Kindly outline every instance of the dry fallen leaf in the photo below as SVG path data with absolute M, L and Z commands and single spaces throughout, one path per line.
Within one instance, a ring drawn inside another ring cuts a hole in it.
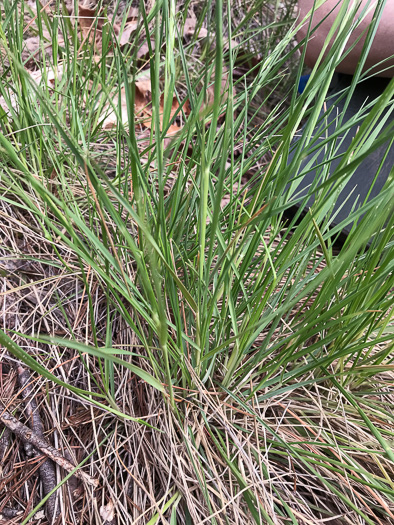
M 143 75 L 139 76 L 135 83 L 137 89 L 144 99 L 148 100 L 151 94 L 151 86 L 150 71 L 146 71 Z M 137 98 L 137 93 L 136 96 Z
M 175 124 L 171 124 L 168 129 L 166 135 L 166 136 L 170 136 L 174 135 L 179 132 L 182 128 L 179 125 Z M 170 113 L 170 120 L 169 118 L 170 122 L 179 108 L 179 104 L 175 96 L 173 99 L 171 108 Z M 163 126 L 164 100 L 164 96 L 162 96 L 160 102 L 160 127 L 162 130 Z
M 0 95 L 0 108 L 4 111 L 7 116 L 11 116 L 11 107 L 12 109 L 16 109 L 19 107 L 17 95 L 13 93 L 12 92 L 9 96 L 8 103 L 6 101 L 4 97 Z
M 108 22 L 106 17 L 99 16 L 96 9 L 91 9 L 79 4 L 78 22 L 82 36 L 82 45 L 87 40 L 94 45 L 96 53 L 102 50 L 102 32 L 104 24 Z M 120 48 L 121 47 L 128 43 L 132 34 L 138 27 L 137 18 L 129 16 L 122 31 L 120 24 L 113 24 L 113 29 Z
M 141 59 L 150 54 L 150 50 L 148 45 L 145 41 L 139 48 L 137 52 L 137 59 Z M 153 52 L 155 48 L 155 44 L 153 40 L 151 43 L 151 48 Z
M 149 72 L 146 72 L 144 76 L 139 77 L 135 84 L 135 116 L 139 119 L 141 124 L 146 128 L 151 129 L 153 125 L 152 121 L 151 92 L 151 84 Z M 122 123 L 126 124 L 128 121 L 126 95 L 125 89 L 122 87 L 120 97 L 121 115 L 120 115 Z M 117 123 L 116 111 L 112 111 L 103 122 L 103 129 L 112 129 Z M 171 124 L 167 130 L 166 136 L 172 136 L 179 132 L 182 128 L 176 124 Z M 173 118 L 179 107 L 176 97 L 174 96 L 170 113 L 170 120 Z M 162 96 L 160 100 L 160 124 L 162 129 L 163 123 L 164 97 Z M 119 107 L 119 96 L 118 94 L 113 97 L 113 103 L 115 107 Z M 187 100 L 183 108 L 186 114 L 189 107 Z M 109 104 L 104 107 L 105 112 L 109 110 Z
M 136 81 L 135 98 L 135 115 L 142 118 L 146 112 L 146 107 L 150 100 L 150 96 L 151 85 L 149 71 L 147 74 L 141 77 Z M 121 120 L 123 124 L 127 123 L 128 121 L 126 94 L 125 88 L 121 88 L 120 98 L 121 110 Z M 111 129 L 116 126 L 117 120 L 116 114 L 113 110 L 103 122 L 103 129 Z M 119 94 L 117 93 L 113 98 L 113 104 L 117 109 L 119 105 Z M 104 109 L 105 113 L 111 107 L 108 103 Z M 148 119 L 152 117 L 148 115 Z
M 52 60 L 52 46 L 50 34 L 44 31 L 44 38 L 46 37 L 45 32 L 48 36 L 47 40 L 42 46 L 40 37 L 36 36 L 25 39 L 23 43 L 22 60 L 27 68 L 31 68 L 42 62 L 46 57 L 48 60 Z M 63 46 L 64 42 L 63 38 L 59 34 L 58 42 L 59 46 Z
M 52 66 L 48 68 L 44 67 L 42 69 L 32 72 L 28 71 L 31 77 L 37 84 L 41 84 L 41 83 L 45 78 L 48 83 L 46 84 L 53 88 L 55 84 L 55 80 L 61 81 L 63 74 L 63 64 L 58 64 L 56 68 Z M 43 73 L 45 69 L 45 74 Z
M 195 34 L 197 23 L 197 19 L 195 18 L 187 18 L 185 21 L 183 33 L 184 38 L 185 37 L 191 37 Z M 201 27 L 198 32 L 198 38 L 206 38 L 208 34 L 207 28 Z
M 35 83 L 39 85 L 46 79 L 48 87 L 55 87 L 55 78 L 60 82 L 62 78 L 63 74 L 63 65 L 59 63 L 56 69 L 54 66 L 48 67 L 43 66 L 40 70 L 34 71 L 26 70 Z M 10 107 L 16 110 L 19 106 L 18 101 L 18 96 L 11 92 L 8 99 L 8 104 L 4 97 L 0 95 L 0 108 L 9 116 L 11 113 Z
M 120 26 L 116 25 L 114 25 L 114 30 L 117 36 L 118 42 L 120 47 L 121 47 L 128 43 L 130 39 L 131 34 L 137 29 L 138 25 L 137 21 L 131 21 L 127 23 L 126 23 L 122 32 Z
M 103 129 L 107 130 L 111 129 L 116 126 L 118 120 L 115 112 L 109 104 L 104 107 L 103 112 L 106 113 L 111 109 L 111 111 L 107 117 L 104 120 L 102 125 Z M 122 123 L 127 123 L 128 119 L 126 100 L 126 96 L 125 89 L 121 87 L 121 94 L 120 92 L 121 100 L 121 114 L 120 116 Z M 113 98 L 113 103 L 114 107 L 118 109 L 119 105 L 119 94 L 117 93 Z
M 82 45 L 88 39 L 90 43 L 94 45 L 97 51 L 101 49 L 102 41 L 102 28 L 106 19 L 97 15 L 96 14 L 96 9 L 90 9 L 84 6 L 79 4 L 78 13 L 78 22 L 82 35 Z
M 139 8 L 137 7 L 130 7 L 127 17 L 127 22 L 134 20 L 132 21 L 134 21 L 138 19 L 139 17 Z
M 227 68 L 223 68 L 222 84 L 221 89 L 221 93 L 222 97 L 221 101 L 222 103 L 226 102 L 228 98 L 229 84 L 229 73 Z M 206 98 L 206 102 L 201 106 L 200 114 L 205 112 L 209 108 L 213 105 L 214 101 L 214 82 L 207 88 Z M 233 91 L 234 95 L 235 93 L 234 87 Z M 221 115 L 222 116 L 224 115 L 224 111 Z

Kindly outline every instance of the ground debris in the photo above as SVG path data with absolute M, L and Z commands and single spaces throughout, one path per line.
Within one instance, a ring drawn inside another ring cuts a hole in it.
M 32 386 L 33 382 L 28 371 L 19 364 L 17 367 L 18 380 L 22 396 L 25 401 L 25 406 L 30 428 L 45 441 L 44 428 L 39 413 L 38 406 L 34 396 L 34 392 Z M 45 496 L 52 492 L 55 488 L 57 484 L 56 479 L 56 471 L 54 463 L 49 458 L 39 467 L 40 476 L 43 486 Z M 48 519 L 51 522 L 59 516 L 60 512 L 60 507 L 56 505 L 57 495 L 55 491 L 48 499 L 45 506 Z M 31 442 L 25 442 L 25 450 L 28 445 L 32 447 Z M 35 456 L 37 452 L 32 451 Z
M 56 449 L 49 444 L 45 438 L 43 438 L 23 424 L 18 421 L 6 408 L 4 404 L 0 400 L 0 421 L 25 442 L 29 442 L 35 448 L 51 459 L 64 469 L 69 472 L 73 471 L 76 467 L 71 463 Z M 99 484 L 98 480 L 92 477 L 81 470 L 75 470 L 74 475 L 88 484 L 96 488 Z

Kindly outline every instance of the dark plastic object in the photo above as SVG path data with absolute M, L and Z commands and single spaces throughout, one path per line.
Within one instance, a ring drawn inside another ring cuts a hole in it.
M 388 144 L 386 143 L 377 149 L 362 162 L 340 194 L 334 207 L 333 214 L 342 206 L 335 218 L 333 226 L 337 225 L 349 216 L 357 199 L 356 209 L 362 204 L 370 191 L 369 200 L 377 196 L 383 187 L 394 164 L 394 146 L 392 145 L 388 153 L 383 166 L 374 183 L 377 170 L 386 153 Z M 361 107 L 375 99 L 382 94 L 391 79 L 375 77 L 358 83 L 343 119 L 343 124 L 357 113 Z M 329 120 L 333 120 L 326 133 L 329 135 L 335 132 L 336 123 L 335 114 L 342 114 L 347 96 L 338 101 L 340 93 L 351 85 L 353 76 L 338 74 L 329 94 L 330 98 L 327 102 L 327 109 L 335 104 Z M 307 195 L 308 191 L 316 176 L 316 172 L 313 168 L 306 174 L 297 189 L 297 195 Z M 347 150 L 356 132 L 356 126 L 350 129 L 336 155 L 341 155 Z M 353 224 L 349 224 L 342 232 L 338 239 L 339 244 L 343 244 Z M 298 205 L 286 211 L 289 217 L 294 216 L 300 205 Z M 334 171 L 342 159 L 338 158 L 332 162 L 330 171 Z M 302 216 L 306 213 L 313 202 L 312 196 L 303 212 Z M 309 162 L 307 157 L 301 164 L 300 171 Z M 323 158 L 323 151 L 314 163 L 319 164 Z M 391 114 L 386 125 L 394 119 L 394 115 Z
M 302 94 L 305 89 L 307 83 L 310 77 L 310 74 L 305 74 L 307 75 L 302 75 L 300 78 L 298 88 L 298 93 L 301 94 Z

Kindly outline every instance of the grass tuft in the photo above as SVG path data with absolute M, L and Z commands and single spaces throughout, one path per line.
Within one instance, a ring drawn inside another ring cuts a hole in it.
M 301 21 L 294 21 L 294 2 L 186 2 L 181 5 L 172 0 L 139 5 L 128 43 L 122 46 L 116 31 L 131 23 L 121 1 L 112 19 L 110 6 L 85 34 L 78 29 L 77 2 L 71 12 L 61 1 L 45 6 L 5 1 L 1 5 L 0 162 L 1 294 L 2 398 L 20 418 L 24 418 L 12 364 L 21 361 L 30 368 L 47 437 L 63 454 L 101 480 L 95 496 L 57 470 L 61 515 L 71 523 L 105 523 L 104 506 L 114 507 L 114 523 L 259 523 L 388 524 L 394 522 L 393 396 L 392 320 L 394 203 L 392 173 L 380 194 L 358 208 L 337 226 L 332 227 L 336 197 L 357 168 L 379 146 L 392 144 L 393 124 L 385 125 L 384 115 L 393 110 L 394 79 L 379 98 L 368 104 L 348 123 L 325 107 L 329 86 L 346 40 L 356 24 L 350 1 L 344 0 L 335 38 L 313 71 L 302 95 L 295 89 L 303 69 L 303 50 L 294 38 Z M 43 495 L 35 474 L 35 458 L 26 458 L 17 438 L 12 437 L 1 459 L 7 490 L 6 507 L 27 506 L 21 524 L 39 508 Z M 303 160 L 324 155 L 307 198 L 299 195 L 297 187 L 312 165 Z M 285 212 L 314 195 L 311 212 L 288 221 Z M 350 132 L 352 123 L 360 127 L 334 170 L 340 138 Z M 313 131 L 319 125 L 322 137 L 333 119 L 337 120 L 336 133 L 318 142 Z M 354 224 L 342 248 L 334 244 L 343 227 Z M 360 70 L 342 97 L 350 97 L 356 84 L 368 76 Z M 39 49 L 26 50 L 26 35 L 38 36 Z M 372 26 L 360 61 L 364 61 L 374 31 Z M 150 73 L 150 90 L 137 84 Z

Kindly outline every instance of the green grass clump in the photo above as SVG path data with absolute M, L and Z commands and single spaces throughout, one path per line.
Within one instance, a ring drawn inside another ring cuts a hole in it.
M 128 46 L 119 48 L 111 21 L 102 26 L 100 55 L 88 39 L 83 43 L 76 25 L 60 2 L 51 13 L 37 9 L 36 32 L 51 45 L 52 56 L 37 62 L 44 80 L 37 86 L 23 63 L 24 31 L 30 12 L 18 3 L 3 2 L 0 35 L 2 66 L 0 125 L 0 188 L 4 325 L 0 340 L 11 356 L 31 367 L 50 429 L 55 427 L 56 443 L 80 462 L 90 454 L 90 473 L 100 478 L 99 505 L 113 501 L 118 523 L 319 523 L 393 523 L 394 510 L 392 322 L 394 204 L 392 174 L 378 196 L 358 208 L 340 225 L 330 229 L 336 197 L 362 161 L 382 144 L 392 145 L 393 123 L 385 127 L 383 115 L 392 109 L 394 82 L 349 123 L 339 120 L 336 133 L 317 144 L 312 131 L 320 124 L 323 133 L 335 116 L 323 106 L 347 37 L 357 23 L 349 1 L 344 1 L 334 42 L 316 66 L 302 96 L 296 90 L 303 67 L 303 52 L 294 40 L 300 21 L 292 23 L 292 4 L 200 2 L 177 5 L 174 0 L 162 0 L 146 10 L 141 2 L 137 27 Z M 97 503 L 90 494 L 74 502 L 64 485 L 62 504 L 73 523 L 96 523 Z M 152 85 L 146 101 L 151 120 L 148 129 L 135 111 L 135 83 L 148 68 Z M 310 168 L 304 158 L 325 154 L 308 197 L 297 196 L 297 184 Z M 330 169 L 342 136 L 357 122 L 359 128 L 336 170 Z M 313 194 L 316 198 L 309 214 L 287 221 L 284 212 Z M 353 86 L 369 75 L 361 72 L 373 31 L 371 26 L 353 85 L 343 96 L 350 97 Z M 183 38 L 183 25 L 193 9 L 197 17 L 194 36 Z M 355 223 L 340 250 L 333 246 L 342 228 Z M 114 129 L 103 131 L 103 123 L 112 110 L 118 115 Z M 180 133 L 167 137 L 167 130 L 176 123 Z M 144 43 L 148 44 L 147 58 L 138 53 Z M 208 36 L 198 36 L 204 26 Z

